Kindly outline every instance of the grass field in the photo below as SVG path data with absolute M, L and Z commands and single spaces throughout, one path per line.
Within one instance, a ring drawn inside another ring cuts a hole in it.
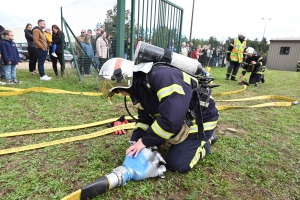
M 196 165 L 191 172 L 183 174 L 166 171 L 165 179 L 155 178 L 137 182 L 130 181 L 125 187 L 119 187 L 109 191 L 95 199 L 231 199 L 300 199 L 300 105 L 289 107 L 267 107 L 220 111 L 220 117 L 216 133 L 219 139 L 212 149 L 212 153 Z M 46 200 L 59 199 L 109 173 L 123 162 L 130 137 L 130 131 L 125 135 L 108 135 L 92 139 L 33 150 L 0 156 L 0 199 L 12 200 L 17 199 L 29 199 Z M 123 104 L 123 97 L 114 97 L 112 106 L 104 98 L 79 95 L 52 94 L 32 92 L 21 95 L 11 96 L 0 96 L 1 107 L 0 116 L 0 134 L 9 132 L 80 125 L 99 121 L 127 114 Z M 233 99 L 264 95 L 282 95 L 300 100 L 300 73 L 266 70 L 266 82 L 259 87 L 248 87 L 246 91 L 234 95 L 214 96 L 218 105 L 254 105 L 259 103 L 279 101 L 275 99 L 226 103 L 217 101 L 224 99 Z M 26 70 L 17 71 L 18 79 L 25 82 L 21 85 L 7 86 L 20 88 L 45 87 L 71 91 L 94 92 L 97 87 L 97 77 L 84 78 L 83 83 L 79 84 L 75 71 L 68 69 L 65 77 L 43 82 L 39 80 L 38 75 L 32 75 Z M 84 129 L 4 138 L 0 138 L 0 149 L 16 147 L 91 133 L 104 129 L 105 126 Z M 211 72 L 221 86 L 212 91 L 221 92 L 242 89 L 235 81 L 225 81 L 225 68 L 213 68 Z M 238 132 L 229 132 L 225 128 L 234 128 Z M 160 150 L 164 155 L 167 147 L 161 146 Z M 53 71 L 49 70 L 47 74 L 53 77 Z

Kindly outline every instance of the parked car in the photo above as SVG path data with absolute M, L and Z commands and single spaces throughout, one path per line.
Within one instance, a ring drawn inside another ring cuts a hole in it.
M 19 53 L 19 62 L 26 61 L 26 56 L 22 55 L 24 54 Z
M 64 58 L 66 62 L 71 62 L 75 59 L 73 59 L 73 55 L 67 50 L 64 50 Z M 48 54 L 46 58 L 46 61 L 47 59 L 50 63 L 51 59 L 51 56 Z M 77 59 L 77 56 L 74 57 Z
M 19 54 L 22 54 L 23 55 L 22 59 L 24 60 L 28 60 L 29 58 L 29 56 L 27 48 L 28 44 L 26 43 L 16 43 L 16 44 Z

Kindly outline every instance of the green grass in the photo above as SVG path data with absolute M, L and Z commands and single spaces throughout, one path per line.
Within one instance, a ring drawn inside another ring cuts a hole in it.
M 125 187 L 119 187 L 109 191 L 96 199 L 265 199 L 300 199 L 300 105 L 291 107 L 268 107 L 221 111 L 218 126 L 216 133 L 219 137 L 218 141 L 212 148 L 212 153 L 196 165 L 191 172 L 183 174 L 167 171 L 165 179 L 154 178 L 138 182 L 129 181 Z M 92 139 L 12 154 L 0 156 L 0 199 L 59 199 L 94 181 L 122 164 L 130 135 L 130 131 L 125 135 L 108 135 Z M 112 105 L 102 98 L 79 95 L 72 95 L 37 93 L 33 92 L 15 96 L 0 96 L 1 107 L 0 118 L 0 133 L 35 129 L 63 127 L 90 123 L 127 114 L 120 97 L 113 98 L 114 104 Z M 215 100 L 240 98 L 264 95 L 279 95 L 291 97 L 299 100 L 300 89 L 299 85 L 300 73 L 266 70 L 266 83 L 262 84 L 260 88 L 249 87 L 242 93 L 225 96 L 214 96 Z M 21 88 L 46 87 L 71 91 L 94 92 L 97 87 L 97 77 L 83 78 L 83 83 L 79 84 L 75 71 L 68 70 L 65 77 L 43 82 L 39 80 L 38 75 L 32 75 L 26 70 L 17 71 L 18 79 L 25 82 L 21 85 L 11 86 Z M 106 127 L 102 126 L 78 130 L 21 136 L 0 139 L 1 149 L 16 147 L 96 132 Z M 219 92 L 237 90 L 243 88 L 232 81 L 225 81 L 225 68 L 212 68 L 212 74 L 216 79 L 213 83 L 219 83 L 222 87 L 215 88 L 213 92 Z M 260 100 L 252 102 L 217 102 L 217 105 L 251 105 L 278 100 Z M 234 133 L 228 132 L 225 128 L 233 128 L 238 131 Z M 164 144 L 159 150 L 166 153 L 166 148 Z M 47 74 L 53 76 L 51 69 Z

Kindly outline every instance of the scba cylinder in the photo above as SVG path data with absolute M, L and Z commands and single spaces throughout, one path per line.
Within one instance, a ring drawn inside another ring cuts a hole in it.
M 184 56 L 156 46 L 140 41 L 139 41 L 138 45 L 137 45 L 134 57 L 134 60 L 139 63 L 146 62 L 154 62 L 152 63 L 161 62 L 167 62 L 179 69 L 190 74 L 197 75 L 197 74 L 201 74 L 202 70 L 203 69 L 201 65 L 197 60 Z

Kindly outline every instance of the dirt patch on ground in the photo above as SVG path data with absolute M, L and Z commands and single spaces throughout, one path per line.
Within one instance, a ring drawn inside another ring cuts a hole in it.
M 232 125 L 222 123 L 218 123 L 217 128 L 216 126 L 215 132 L 217 135 L 221 135 L 227 137 L 237 138 L 238 137 L 242 134 L 245 134 L 246 132 L 246 131 L 242 129 L 238 129 L 235 127 L 230 126 Z

